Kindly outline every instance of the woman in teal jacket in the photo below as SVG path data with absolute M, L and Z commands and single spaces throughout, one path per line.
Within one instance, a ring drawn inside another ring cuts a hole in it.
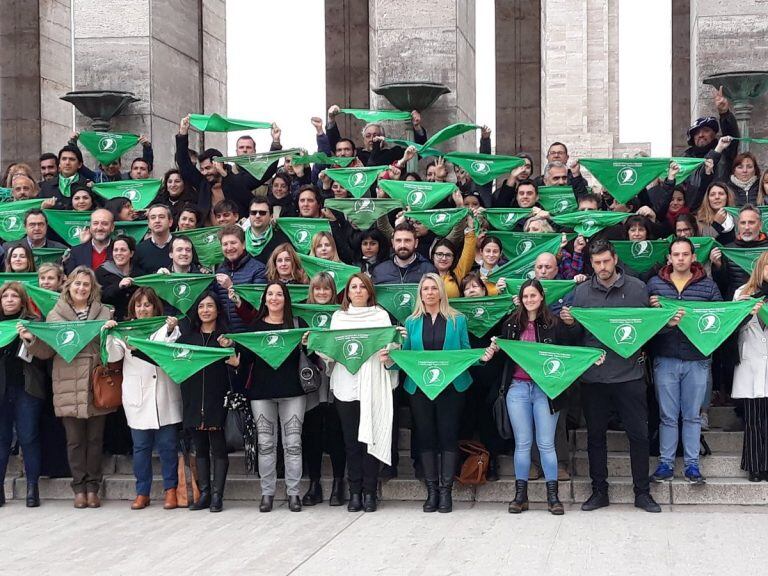
M 429 399 L 410 377 L 406 378 L 404 386 L 409 396 L 419 455 L 423 468 L 428 494 L 423 507 L 424 512 L 450 512 L 452 508 L 452 487 L 458 461 L 458 439 L 461 420 L 465 402 L 465 392 L 473 382 L 469 372 L 465 370 L 433 400 Z M 418 350 L 457 350 L 470 348 L 466 318 L 449 305 L 442 280 L 436 273 L 427 273 L 421 279 L 418 290 L 419 296 L 413 313 L 405 322 L 406 337 L 403 344 L 403 349 Z M 439 490 L 438 492 L 437 454 L 442 453 Z M 387 353 L 382 353 L 382 359 L 389 366 L 394 367 Z

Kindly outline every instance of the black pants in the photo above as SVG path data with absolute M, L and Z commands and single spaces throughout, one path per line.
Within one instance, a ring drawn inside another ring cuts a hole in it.
M 745 426 L 741 468 L 753 474 L 768 472 L 768 398 L 744 399 L 745 419 Z
M 488 450 L 491 456 L 497 456 L 505 451 L 505 441 L 499 436 L 493 416 L 493 404 L 497 396 L 500 383 L 501 369 L 487 370 L 491 363 L 485 366 L 471 367 L 469 371 L 474 381 L 465 394 L 466 398 L 462 417 L 459 438 L 469 440 L 474 439 L 475 433 Z
M 346 458 L 344 437 L 338 413 L 332 404 L 326 403 L 321 403 L 305 413 L 302 435 L 303 451 L 307 469 L 311 480 L 320 480 L 321 476 L 322 455 L 325 451 L 330 455 L 334 478 L 343 478 L 346 464 Z
M 360 401 L 345 402 L 335 399 L 334 403 L 339 416 L 343 433 L 346 455 L 347 475 L 350 493 L 359 493 L 363 490 L 368 493 L 376 493 L 378 482 L 379 460 L 367 453 L 367 445 L 358 440 L 358 434 L 360 419 Z
M 204 430 L 192 429 L 192 436 L 196 451 L 196 458 L 213 459 L 228 459 L 228 453 L 226 445 L 225 434 L 223 429 L 211 430 Z
M 423 452 L 457 452 L 459 436 L 466 394 L 462 392 L 457 392 L 453 385 L 450 385 L 432 401 L 418 388 L 409 398 L 412 412 L 414 429 L 419 450 Z
M 607 492 L 608 487 L 607 448 L 606 434 L 612 407 L 616 409 L 624 426 L 629 441 L 632 473 L 635 495 L 649 492 L 649 449 L 645 378 L 626 382 L 614 383 L 584 383 L 581 388 L 588 433 L 588 451 L 590 474 L 593 490 Z

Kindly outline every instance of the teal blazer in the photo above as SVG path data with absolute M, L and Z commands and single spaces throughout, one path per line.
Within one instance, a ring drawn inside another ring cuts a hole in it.
M 467 322 L 464 315 L 459 314 L 453 319 L 447 319 L 446 326 L 446 333 L 442 350 L 471 349 L 468 335 Z M 405 327 L 408 335 L 403 344 L 402 349 L 407 350 L 424 350 L 422 337 L 423 325 L 423 316 L 416 318 L 406 318 Z M 468 371 L 463 371 L 452 383 L 457 392 L 466 391 L 472 383 L 472 379 Z M 415 394 L 418 385 L 407 375 L 404 385 L 405 390 L 410 394 Z

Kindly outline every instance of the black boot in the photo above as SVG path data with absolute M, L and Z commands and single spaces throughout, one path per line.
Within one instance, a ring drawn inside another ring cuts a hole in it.
M 289 495 L 288 500 L 289 510 L 292 512 L 299 512 L 302 510 L 302 506 L 301 501 L 298 495 Z
M 491 455 L 489 461 L 488 469 L 486 473 L 486 480 L 489 482 L 494 482 L 499 480 L 498 467 L 498 457 L 495 455 Z
M 274 497 L 272 496 L 263 495 L 260 502 L 259 511 L 263 513 L 271 512 L 273 508 Z
M 420 453 L 420 463 L 424 474 L 424 478 L 427 489 L 427 498 L 423 505 L 423 511 L 428 513 L 435 512 L 438 508 L 439 503 L 438 488 L 437 458 L 435 453 L 430 451 Z
M 323 499 L 323 496 L 321 484 L 319 480 L 310 480 L 310 485 L 301 502 L 304 506 L 313 506 L 322 503 Z
M 214 460 L 213 485 L 210 510 L 212 512 L 221 512 L 223 509 L 223 497 L 229 463 L 228 458 L 218 458 Z
M 509 513 L 518 514 L 529 509 L 529 504 L 527 491 L 528 485 L 528 481 L 524 480 L 516 480 L 515 486 L 516 488 L 515 498 L 509 504 L 508 509 Z
M 377 509 L 377 498 L 375 492 L 369 492 L 365 491 L 363 495 L 363 512 L 375 512 Z
M 442 455 L 439 493 L 438 512 L 443 513 L 448 513 L 452 511 L 452 490 L 454 478 L 458 461 L 458 453 L 454 452 L 443 452 Z
M 344 502 L 344 491 L 343 478 L 334 478 L 333 481 L 331 494 L 329 500 L 329 506 L 342 506 Z
M 40 506 L 40 502 L 38 484 L 27 484 L 26 507 L 34 508 Z
M 5 488 L 4 483 L 5 479 L 1 477 L 0 478 L 0 507 L 4 506 L 6 502 L 5 492 Z
M 196 459 L 197 481 L 200 492 L 200 495 L 197 501 L 189 505 L 188 509 L 192 511 L 206 509 L 210 508 L 211 502 L 210 479 L 210 460 L 207 458 L 202 458 L 198 456 Z
M 353 491 L 350 488 L 350 497 L 347 506 L 347 510 L 350 512 L 360 512 L 363 508 L 363 503 L 362 498 L 361 491 Z
M 548 511 L 554 515 L 564 515 L 564 508 L 558 497 L 558 481 L 546 481 Z

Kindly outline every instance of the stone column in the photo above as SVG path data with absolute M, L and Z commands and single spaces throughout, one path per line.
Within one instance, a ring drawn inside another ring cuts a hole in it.
M 476 109 L 475 102 L 475 15 L 474 2 L 470 0 L 434 0 L 430 2 L 415 2 L 411 0 L 369 0 L 370 48 L 370 87 L 376 87 L 385 83 L 403 81 L 425 81 L 442 83 L 451 89 L 451 93 L 442 96 L 423 115 L 424 124 L 431 134 L 450 123 L 474 121 Z M 445 149 L 476 150 L 475 133 L 468 133 L 447 143 Z M 373 108 L 392 108 L 384 97 L 371 92 L 370 99 Z
M 687 147 L 686 134 L 691 122 L 691 86 L 690 37 L 691 33 L 690 10 L 690 0 L 672 0 L 672 61 L 671 110 L 672 114 L 671 131 L 672 156 L 680 156 Z
M 46 151 L 56 152 L 65 141 L 71 129 L 72 117 L 71 107 L 57 98 L 71 88 L 70 2 L 63 0 L 39 0 L 35 2 L 20 0 L 3 1 L 3 13 L 0 19 L 0 170 L 4 171 L 10 163 L 23 162 L 29 164 L 37 174 L 39 153 Z
M 132 105 L 112 122 L 112 130 L 146 134 L 152 141 L 155 151 L 156 177 L 173 164 L 174 138 L 180 118 L 189 113 L 226 113 L 226 73 L 225 0 L 74 0 L 75 44 L 75 89 L 114 89 L 134 92 L 142 101 Z M 226 151 L 226 135 L 207 134 L 204 142 L 198 142 L 197 132 L 192 131 L 191 146 L 219 148 Z M 89 128 L 89 120 L 77 114 L 76 124 L 79 130 Z
M 702 83 L 703 78 L 716 73 L 754 71 L 768 71 L 768 2 L 752 0 L 732 0 L 726 3 L 710 0 L 690 0 L 690 15 L 691 37 L 690 55 L 692 116 L 717 115 L 712 98 L 713 88 Z M 768 137 L 768 94 L 754 100 L 750 126 L 750 137 Z M 768 161 L 768 149 L 764 146 L 753 146 L 749 148 L 757 157 L 762 168 Z
M 514 154 L 521 151 L 529 152 L 535 159 L 541 155 L 541 19 L 541 0 L 496 0 L 495 26 L 496 74 L 496 152 L 500 154 Z

